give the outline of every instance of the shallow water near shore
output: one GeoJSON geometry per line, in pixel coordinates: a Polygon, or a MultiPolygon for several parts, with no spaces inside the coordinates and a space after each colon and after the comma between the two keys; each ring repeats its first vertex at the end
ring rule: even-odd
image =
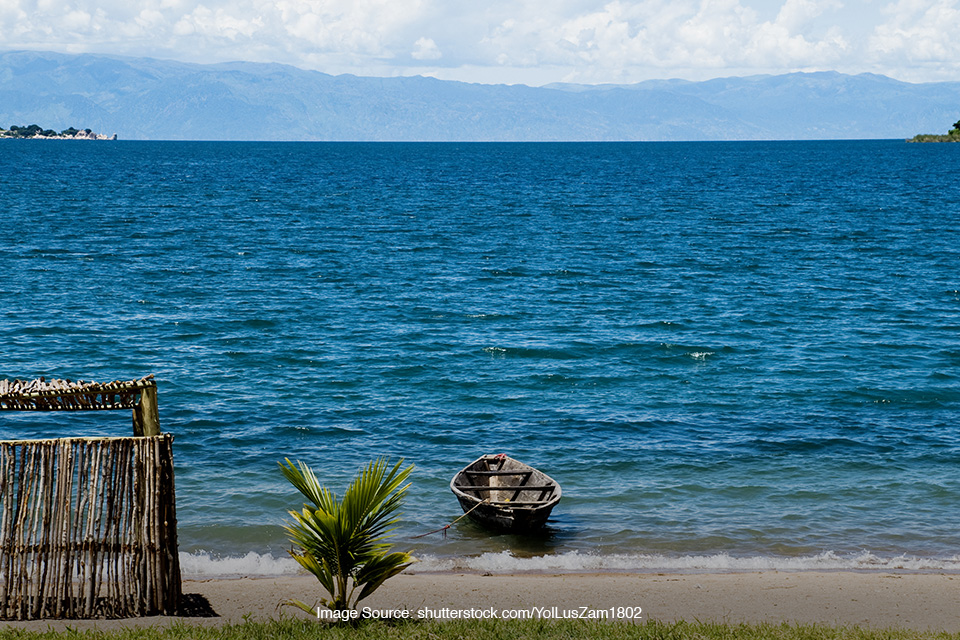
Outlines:
{"type": "MultiPolygon", "coordinates": [[[[416,464],[397,541],[423,558],[422,570],[535,571],[879,568],[952,571],[960,568],[960,442],[956,422],[960,405],[960,192],[949,182],[960,167],[960,147],[885,141],[843,142],[551,144],[43,143],[7,140],[0,151],[0,269],[0,377],[105,380],[157,375],[162,428],[174,434],[180,544],[187,575],[274,574],[293,570],[281,524],[300,501],[276,468],[285,457],[304,460],[340,491],[364,462],[380,454],[416,464]],[[465,520],[442,534],[413,539],[462,515],[447,485],[456,471],[479,454],[504,452],[544,470],[563,485],[564,496],[542,536],[492,535],[465,520]]],[[[129,433],[129,414],[0,414],[0,439],[129,433]]]]}

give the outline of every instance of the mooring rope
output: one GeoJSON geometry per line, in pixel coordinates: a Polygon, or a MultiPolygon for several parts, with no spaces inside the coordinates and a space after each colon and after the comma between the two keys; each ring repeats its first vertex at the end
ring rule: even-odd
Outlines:
{"type": "Polygon", "coordinates": [[[490,498],[486,498],[477,504],[458,518],[450,523],[439,529],[411,537],[413,539],[421,538],[436,533],[443,532],[444,539],[446,536],[446,530],[450,528],[455,524],[465,517],[466,517],[474,510],[484,504],[490,502],[490,498]]]}

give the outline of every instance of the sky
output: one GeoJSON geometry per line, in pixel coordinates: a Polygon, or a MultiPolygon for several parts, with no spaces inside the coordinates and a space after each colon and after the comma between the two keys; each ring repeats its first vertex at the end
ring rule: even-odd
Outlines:
{"type": "Polygon", "coordinates": [[[0,50],[35,50],[151,57],[201,63],[236,61],[274,62],[334,74],[348,73],[367,76],[422,75],[469,82],[541,85],[553,82],[623,83],[672,78],[695,80],[732,76],[830,70],[853,74],[871,72],[910,82],[960,80],[960,0],[578,0],[0,0],[0,50]]]}

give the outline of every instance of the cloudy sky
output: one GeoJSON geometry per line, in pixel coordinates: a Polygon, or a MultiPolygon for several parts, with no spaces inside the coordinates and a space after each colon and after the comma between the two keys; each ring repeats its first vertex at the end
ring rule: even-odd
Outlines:
{"type": "Polygon", "coordinates": [[[834,69],[846,73],[875,72],[908,81],[960,80],[960,0],[587,0],[0,0],[0,50],[26,49],[145,56],[203,63],[236,60],[284,63],[325,72],[383,76],[418,74],[472,82],[542,84],[550,82],[621,83],[656,78],[705,79],[724,76],[834,69]]]}

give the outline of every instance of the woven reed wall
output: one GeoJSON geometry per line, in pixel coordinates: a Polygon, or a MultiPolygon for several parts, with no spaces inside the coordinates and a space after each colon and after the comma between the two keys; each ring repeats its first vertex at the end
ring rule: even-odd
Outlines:
{"type": "Polygon", "coordinates": [[[0,441],[0,619],[123,617],[176,613],[181,589],[176,532],[175,499],[171,434],[149,437],[0,441]]]}

